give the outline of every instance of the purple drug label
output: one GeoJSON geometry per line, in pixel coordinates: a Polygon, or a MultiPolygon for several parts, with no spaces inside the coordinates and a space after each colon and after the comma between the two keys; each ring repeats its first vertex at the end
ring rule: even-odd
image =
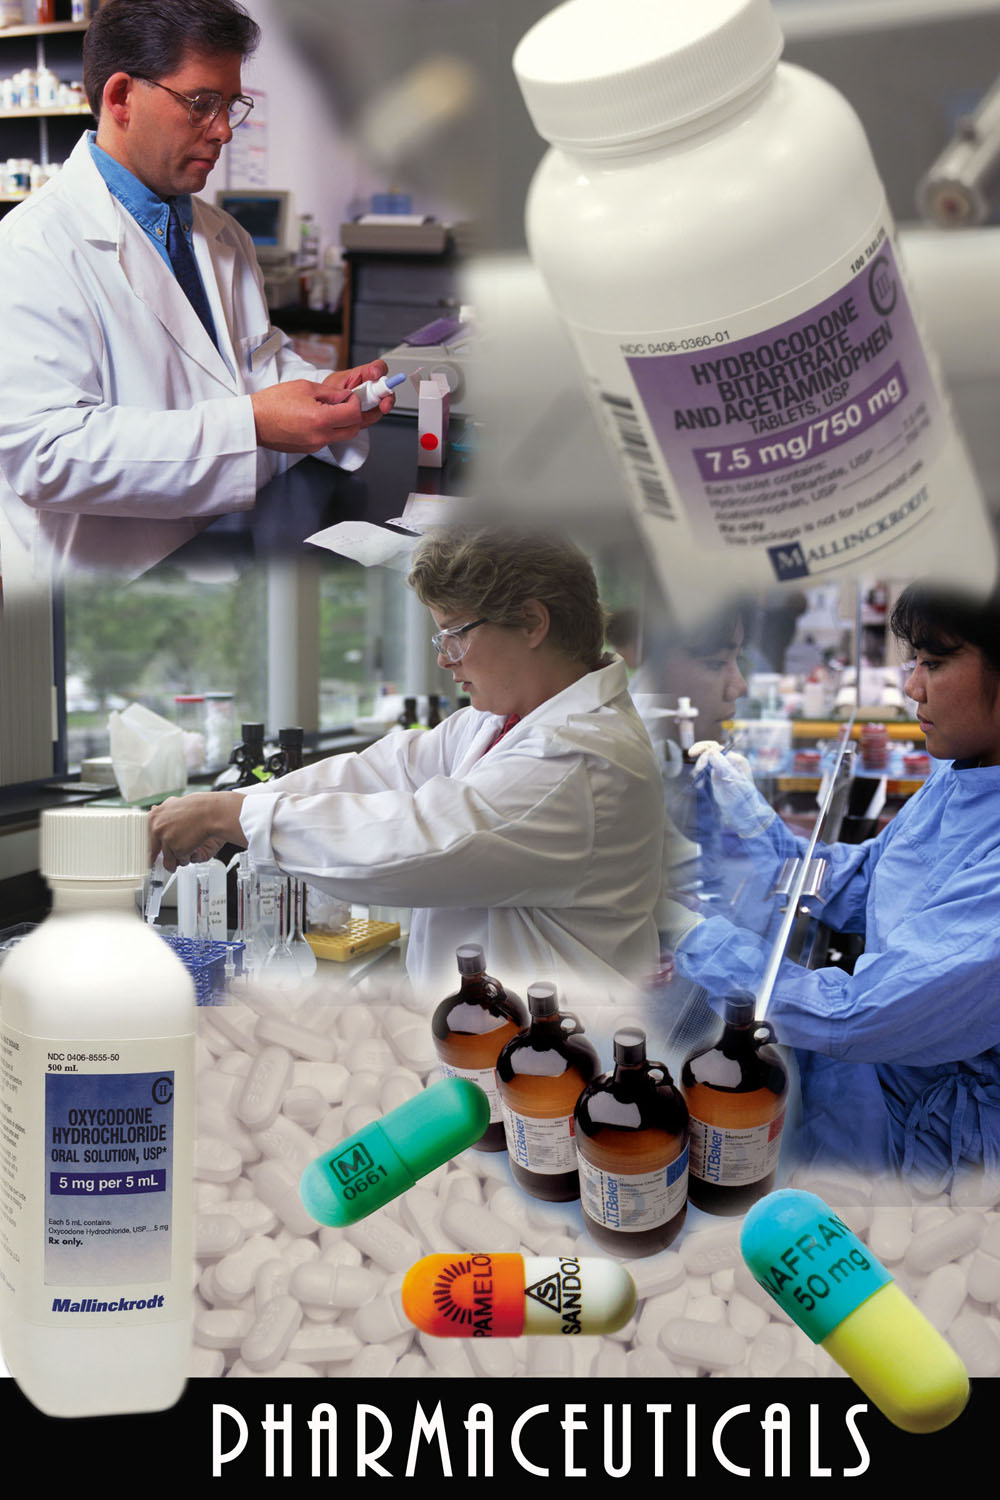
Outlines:
{"type": "MultiPolygon", "coordinates": [[[[645,462],[665,461],[667,486],[683,499],[694,535],[702,544],[718,546],[809,547],[815,529],[865,513],[870,521],[873,507],[900,503],[945,441],[947,424],[889,240],[885,237],[848,282],[824,300],[792,318],[733,341],[723,329],[646,344],[654,353],[626,355],[626,361],[656,442],[645,462]]],[[[776,574],[786,576],[788,560],[771,558],[776,574]]],[[[644,440],[633,434],[633,450],[644,440]]]]}
{"type": "Polygon", "coordinates": [[[778,435],[769,434],[744,444],[712,449],[696,448],[693,453],[703,479],[710,481],[727,474],[754,475],[792,467],[814,455],[820,455],[863,434],[910,394],[901,367],[897,362],[884,377],[874,382],[850,401],[778,435]]]}

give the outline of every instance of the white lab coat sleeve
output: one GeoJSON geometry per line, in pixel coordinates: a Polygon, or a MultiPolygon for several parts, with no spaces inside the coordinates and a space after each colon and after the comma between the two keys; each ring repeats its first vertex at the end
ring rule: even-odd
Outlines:
{"type": "MultiPolygon", "coordinates": [[[[68,280],[64,273],[49,294],[59,305],[44,296],[8,304],[0,354],[0,387],[3,391],[3,421],[0,425],[0,466],[16,495],[28,506],[83,514],[168,519],[219,514],[252,507],[257,489],[257,443],[250,395],[234,395],[199,401],[178,409],[152,410],[110,402],[107,396],[109,353],[95,303],[86,297],[86,266],[75,296],[65,295],[68,280]]],[[[4,245],[3,271],[21,285],[31,285],[31,265],[13,263],[29,253],[18,241],[4,245]]]]}
{"type": "MultiPolygon", "coordinates": [[[[582,757],[571,755],[542,758],[530,753],[523,756],[509,754],[479,765],[474,776],[432,775],[414,789],[299,791],[284,777],[279,796],[245,798],[241,821],[254,861],[271,863],[344,898],[416,907],[571,906],[593,852],[595,817],[589,781],[582,757]]],[[[347,779],[377,774],[371,766],[354,766],[347,779]]]]}
{"type": "Polygon", "coordinates": [[[389,790],[414,791],[432,776],[449,774],[455,726],[448,722],[431,731],[419,729],[391,731],[361,752],[334,755],[273,780],[261,783],[248,791],[247,796],[253,798],[263,795],[310,795],[327,791],[338,791],[364,794],[389,790]]]}

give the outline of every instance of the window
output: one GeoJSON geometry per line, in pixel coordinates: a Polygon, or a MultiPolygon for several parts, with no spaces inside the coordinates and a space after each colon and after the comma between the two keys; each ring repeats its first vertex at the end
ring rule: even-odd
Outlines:
{"type": "Polygon", "coordinates": [[[242,720],[264,718],[267,702],[267,618],[266,575],[258,567],[232,568],[219,577],[193,576],[164,564],[132,583],[119,583],[106,577],[72,576],[65,582],[64,597],[66,681],[66,745],[68,766],[77,768],[85,758],[109,753],[108,713],[136,701],[173,722],[177,718],[176,696],[214,691],[233,693],[234,744],[242,720]]]}

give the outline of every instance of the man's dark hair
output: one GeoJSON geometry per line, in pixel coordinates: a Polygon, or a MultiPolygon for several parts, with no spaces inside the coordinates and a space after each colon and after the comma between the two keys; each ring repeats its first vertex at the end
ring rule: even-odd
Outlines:
{"type": "Polygon", "coordinates": [[[112,0],[96,13],[85,36],[83,82],[91,110],[99,118],[104,87],[111,75],[122,72],[156,81],[178,70],[189,51],[212,55],[237,54],[244,59],[253,53],[260,39],[260,27],[235,0],[112,0]]]}

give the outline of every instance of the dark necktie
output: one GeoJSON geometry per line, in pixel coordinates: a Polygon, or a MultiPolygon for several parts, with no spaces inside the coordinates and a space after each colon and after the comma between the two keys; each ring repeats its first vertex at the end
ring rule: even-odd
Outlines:
{"type": "Polygon", "coordinates": [[[167,238],[167,249],[177,280],[209,334],[214,344],[218,347],[213,318],[191,247],[184,232],[175,204],[170,204],[167,238]]]}

